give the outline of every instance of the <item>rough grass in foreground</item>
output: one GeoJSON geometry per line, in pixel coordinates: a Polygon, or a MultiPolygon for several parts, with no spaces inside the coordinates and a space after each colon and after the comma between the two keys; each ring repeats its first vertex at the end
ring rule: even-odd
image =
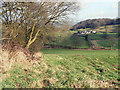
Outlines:
{"type": "Polygon", "coordinates": [[[12,68],[11,70],[7,72],[2,74],[4,76],[2,84],[4,88],[20,88],[18,87],[27,88],[43,88],[41,87],[50,88],[57,88],[55,87],[62,88],[67,88],[65,87],[71,88],[75,87],[76,88],[111,88],[109,87],[113,88],[117,87],[119,78],[118,77],[118,51],[108,50],[102,50],[98,51],[92,50],[81,50],[53,49],[43,49],[41,50],[44,54],[44,58],[42,62],[41,61],[39,65],[33,65],[33,67],[31,68],[27,68],[27,69],[20,67],[17,65],[13,67],[12,68]]]}

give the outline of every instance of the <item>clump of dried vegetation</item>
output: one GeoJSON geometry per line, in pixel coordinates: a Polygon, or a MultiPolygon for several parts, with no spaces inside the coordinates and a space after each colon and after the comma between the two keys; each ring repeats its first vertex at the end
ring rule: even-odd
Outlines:
{"type": "Polygon", "coordinates": [[[33,53],[35,54],[28,52],[30,51],[26,49],[19,46],[20,45],[15,44],[9,45],[11,44],[2,44],[1,47],[2,47],[1,50],[2,48],[0,55],[1,55],[0,59],[1,57],[0,65],[1,63],[1,72],[3,73],[7,71],[12,67],[14,67],[14,65],[18,65],[23,68],[29,68],[33,66],[33,65],[40,64],[36,61],[40,60],[38,61],[42,61],[43,56],[44,55],[40,52],[33,53]]]}

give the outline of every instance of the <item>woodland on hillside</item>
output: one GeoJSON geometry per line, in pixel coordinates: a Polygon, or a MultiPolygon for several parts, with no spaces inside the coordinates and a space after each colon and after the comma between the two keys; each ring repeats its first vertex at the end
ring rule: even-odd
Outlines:
{"type": "Polygon", "coordinates": [[[116,25],[120,24],[120,18],[114,19],[104,18],[102,19],[90,19],[83,21],[80,22],[74,25],[70,30],[74,30],[81,29],[89,28],[93,29],[97,28],[101,26],[112,25],[116,25]]]}

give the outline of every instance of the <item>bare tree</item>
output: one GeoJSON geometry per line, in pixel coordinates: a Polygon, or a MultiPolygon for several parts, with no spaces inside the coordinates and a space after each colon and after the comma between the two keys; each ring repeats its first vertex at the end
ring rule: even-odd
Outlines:
{"type": "Polygon", "coordinates": [[[25,45],[25,48],[29,48],[31,44],[32,44],[39,38],[44,38],[44,36],[46,36],[50,34],[50,32],[55,25],[59,22],[63,23],[63,22],[67,16],[68,15],[72,12],[76,12],[74,11],[77,10],[77,6],[76,3],[70,2],[41,2],[37,3],[35,2],[4,2],[2,5],[1,11],[3,11],[0,14],[2,23],[5,30],[3,30],[3,37],[5,38],[9,38],[14,41],[18,41],[18,39],[23,38],[18,42],[20,43],[21,41],[24,47],[25,45]]]}

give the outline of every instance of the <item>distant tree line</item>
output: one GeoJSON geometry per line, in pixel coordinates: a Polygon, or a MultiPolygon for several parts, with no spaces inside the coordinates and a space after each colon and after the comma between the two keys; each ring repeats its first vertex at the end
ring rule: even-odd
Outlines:
{"type": "Polygon", "coordinates": [[[120,18],[114,19],[105,18],[103,19],[90,19],[83,21],[80,22],[74,25],[70,30],[74,30],[81,29],[89,28],[93,29],[97,28],[101,26],[111,25],[115,25],[120,24],[119,19],[120,21],[120,18]]]}

